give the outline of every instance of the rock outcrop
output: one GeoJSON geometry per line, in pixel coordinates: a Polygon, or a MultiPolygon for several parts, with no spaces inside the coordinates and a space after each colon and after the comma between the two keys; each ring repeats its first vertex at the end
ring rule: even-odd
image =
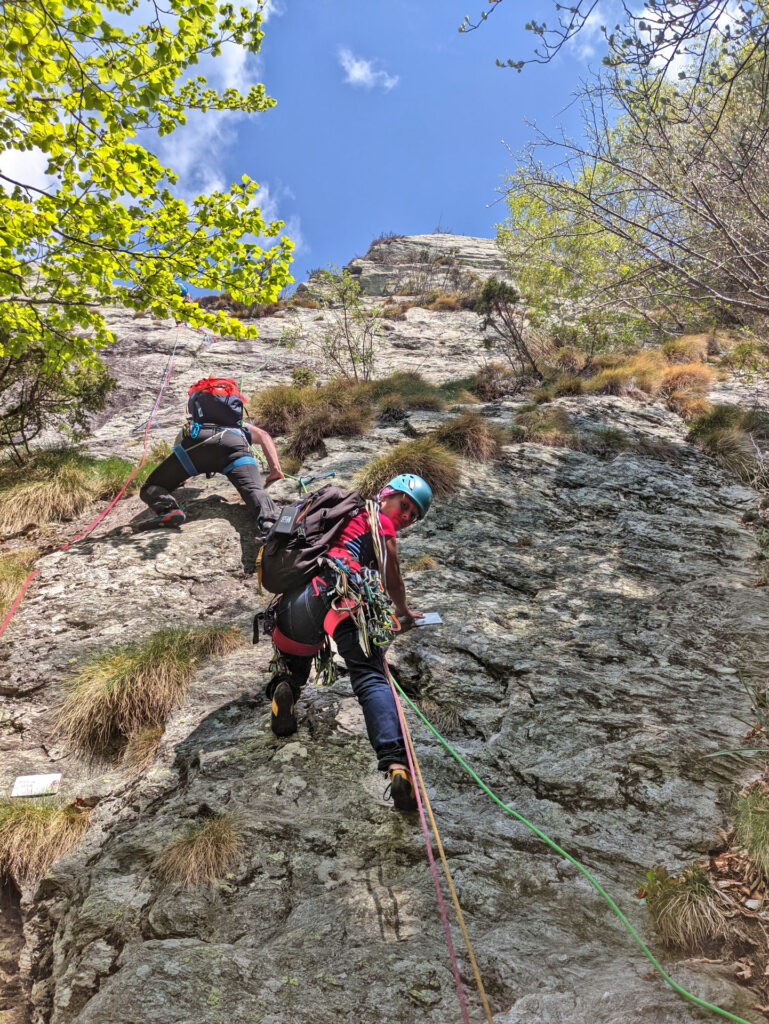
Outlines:
{"type": "MultiPolygon", "coordinates": [[[[64,771],[64,793],[98,800],[85,839],[22,896],[26,944],[21,964],[34,1024],[375,1024],[446,1023],[460,1019],[418,823],[393,811],[385,800],[358,706],[343,675],[331,688],[307,687],[299,711],[299,733],[287,741],[272,737],[263,689],[270,652],[265,642],[203,665],[187,701],[173,713],[154,764],[138,778],[80,761],[52,731],[67,675],[88,655],[170,624],[237,623],[246,634],[259,600],[252,574],[255,551],[245,510],[225,481],[198,478],[184,490],[189,519],[180,533],[141,529],[146,513],[136,497],[122,502],[95,534],[68,552],[42,557],[39,576],[8,633],[0,664],[3,700],[0,783],[6,789],[18,773],[64,771]],[[248,840],[244,854],[224,880],[186,890],[160,882],[152,863],[181,826],[213,811],[237,814],[248,840]]],[[[402,538],[401,551],[414,607],[439,611],[445,624],[399,637],[388,656],[398,679],[493,790],[589,866],[653,947],[649,915],[633,895],[640,877],[657,862],[675,868],[707,853],[723,823],[740,760],[704,756],[738,744],[748,706],[743,682],[765,678],[769,664],[769,594],[755,586],[757,543],[740,519],[758,497],[685,442],[684,424],[662,405],[609,397],[558,399],[587,431],[610,425],[642,443],[609,457],[527,443],[506,445],[498,462],[464,466],[462,488],[402,538]],[[426,554],[440,567],[409,572],[408,566],[426,554]]],[[[421,763],[497,1023],[685,1024],[702,1018],[656,977],[608,908],[577,872],[489,800],[410,714],[421,763]]],[[[253,376],[252,387],[286,378],[303,353],[280,348],[257,374],[288,323],[311,332],[317,311],[302,310],[261,321],[261,341],[244,347],[179,328],[176,367],[157,421],[169,436],[177,429],[188,382],[205,373],[253,376]]],[[[91,450],[135,455],[139,427],[177,336],[175,328],[115,313],[119,340],[112,357],[122,390],[96,430],[91,450]]],[[[411,309],[387,337],[389,366],[422,369],[436,381],[466,373],[481,361],[474,315],[411,309]]],[[[327,442],[328,454],[305,467],[319,474],[333,469],[344,487],[360,467],[405,436],[402,426],[378,426],[362,439],[327,442]]],[[[741,1015],[755,1016],[747,996],[719,967],[666,960],[679,983],[741,1015]]],[[[465,262],[478,274],[491,265],[487,244],[477,239],[465,262]]],[[[515,401],[479,407],[491,422],[509,425],[515,401]]],[[[408,433],[428,432],[446,414],[413,413],[408,433]]],[[[287,481],[277,497],[293,497],[287,481]]]]}

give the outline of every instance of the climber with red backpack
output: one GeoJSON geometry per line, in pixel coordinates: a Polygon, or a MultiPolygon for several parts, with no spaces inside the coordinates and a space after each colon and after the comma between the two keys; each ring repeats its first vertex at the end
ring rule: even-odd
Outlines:
{"type": "Polygon", "coordinates": [[[264,488],[283,476],[277,451],[270,433],[244,420],[245,401],[233,380],[209,377],[193,384],[188,391],[188,421],[182,431],[182,436],[169,455],[150,475],[140,491],[140,498],[155,511],[160,522],[166,526],[180,526],[187,516],[170,493],[190,477],[203,473],[209,476],[219,472],[225,474],[244,500],[255,522],[257,534],[263,536],[278,518],[278,510],[264,488]],[[268,465],[268,474],[263,483],[257,461],[251,449],[251,444],[259,444],[263,451],[268,465]]]}
{"type": "Polygon", "coordinates": [[[389,774],[391,799],[400,811],[416,810],[416,799],[394,697],[386,679],[381,649],[404,624],[407,628],[422,616],[409,607],[398,561],[396,533],[427,515],[433,493],[424,479],[409,473],[396,476],[378,494],[376,501],[365,502],[357,492],[346,494],[330,485],[284,509],[267,538],[259,558],[260,579],[267,588],[278,594],[264,614],[264,628],[275,646],[274,673],[265,690],[271,701],[271,730],[278,736],[291,735],[298,727],[294,708],[314,661],[318,675],[333,673],[329,636],[346,663],[354,693],[362,707],[369,738],[377,756],[379,769],[389,774]]]}

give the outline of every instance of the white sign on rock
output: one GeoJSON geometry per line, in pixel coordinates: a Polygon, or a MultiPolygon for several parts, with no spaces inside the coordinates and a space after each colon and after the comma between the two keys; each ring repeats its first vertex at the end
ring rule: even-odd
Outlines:
{"type": "Polygon", "coordinates": [[[58,790],[62,777],[61,772],[54,774],[48,774],[21,776],[16,778],[14,784],[11,795],[13,797],[28,797],[55,794],[58,790]]]}

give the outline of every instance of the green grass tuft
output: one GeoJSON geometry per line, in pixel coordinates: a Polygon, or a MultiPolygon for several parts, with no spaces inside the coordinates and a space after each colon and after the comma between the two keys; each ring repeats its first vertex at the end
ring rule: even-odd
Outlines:
{"type": "MultiPolygon", "coordinates": [[[[45,449],[37,452],[21,467],[6,461],[0,463],[0,531],[11,534],[16,533],[29,526],[65,521],[77,518],[93,501],[111,499],[120,491],[134,467],[126,460],[115,457],[99,460],[68,449],[45,449]]],[[[153,468],[147,464],[130,485],[129,492],[135,491],[153,468]]]]}
{"type": "Polygon", "coordinates": [[[223,876],[244,849],[241,823],[232,814],[218,814],[194,823],[187,828],[184,834],[172,842],[155,861],[154,868],[162,880],[189,886],[212,881],[223,876]]]}
{"type": "Polygon", "coordinates": [[[648,872],[643,885],[647,907],[652,917],[659,936],[666,945],[693,952],[701,950],[707,943],[724,937],[727,925],[726,906],[720,892],[712,886],[704,870],[699,864],[695,864],[676,877],[670,877],[664,868],[658,868],[648,872]]]}
{"type": "Polygon", "coordinates": [[[85,834],[91,809],[14,799],[0,801],[0,874],[6,873],[19,883],[29,882],[43,875],[51,863],[75,844],[85,834]]]}
{"type": "Polygon", "coordinates": [[[403,473],[415,473],[426,480],[438,498],[456,490],[459,485],[459,464],[457,456],[430,437],[425,437],[402,443],[367,465],[356,477],[357,485],[365,497],[375,496],[390,479],[403,473]]]}
{"type": "Polygon", "coordinates": [[[0,555],[0,620],[4,617],[11,605],[38,557],[40,552],[33,548],[12,550],[0,555]]]}
{"type": "Polygon", "coordinates": [[[212,626],[201,629],[165,629],[153,633],[143,640],[103,653],[84,665],[69,682],[69,691],[62,708],[58,727],[72,744],[91,757],[103,757],[115,753],[134,735],[149,728],[163,728],[171,710],[184,696],[198,663],[207,658],[227,653],[243,645],[243,634],[235,627],[212,626]]]}
{"type": "Polygon", "coordinates": [[[764,786],[758,784],[749,789],[746,793],[738,798],[735,819],[735,835],[737,844],[744,847],[752,861],[758,866],[764,875],[769,875],[769,795],[764,786]]]}

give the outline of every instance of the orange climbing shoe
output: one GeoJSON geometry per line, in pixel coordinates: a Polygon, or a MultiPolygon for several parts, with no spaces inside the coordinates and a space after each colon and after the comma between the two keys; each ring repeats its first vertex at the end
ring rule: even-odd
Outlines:
{"type": "Polygon", "coordinates": [[[388,773],[390,784],[390,794],[396,809],[403,812],[417,811],[417,804],[415,792],[411,776],[408,770],[402,767],[392,767],[388,773]]]}
{"type": "Polygon", "coordinates": [[[295,704],[293,692],[290,684],[285,678],[278,683],[273,692],[271,708],[272,713],[271,720],[271,729],[276,736],[287,736],[297,732],[297,723],[295,715],[295,704]]]}

